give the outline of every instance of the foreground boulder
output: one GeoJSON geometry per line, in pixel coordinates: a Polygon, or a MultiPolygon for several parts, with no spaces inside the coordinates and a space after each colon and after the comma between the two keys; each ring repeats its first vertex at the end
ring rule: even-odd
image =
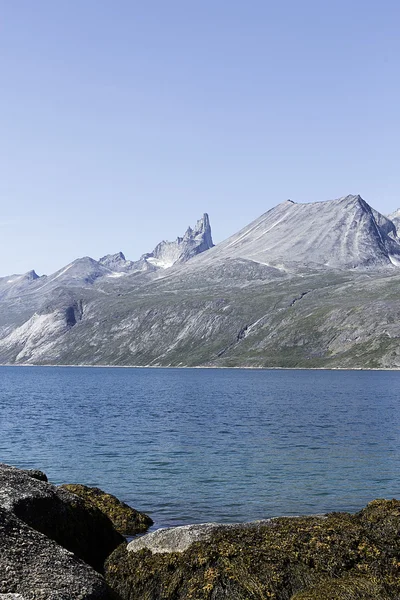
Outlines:
{"type": "Polygon", "coordinates": [[[244,525],[226,526],[196,526],[190,531],[186,528],[177,528],[166,533],[150,534],[117,549],[106,562],[106,579],[124,600],[156,600],[161,598],[165,600],[219,600],[263,600],[268,598],[278,600],[399,600],[400,593],[400,501],[377,500],[371,503],[363,510],[354,515],[346,513],[332,513],[322,517],[290,517],[244,525]]]}
{"type": "Polygon", "coordinates": [[[121,501],[113,495],[107,493],[96,487],[90,487],[79,484],[66,484],[60,487],[79,496],[85,503],[87,507],[95,506],[105,514],[106,514],[113,524],[116,530],[123,535],[132,536],[146,531],[153,523],[152,519],[147,515],[132,508],[125,503],[121,501]]]}
{"type": "Polygon", "coordinates": [[[103,578],[94,570],[67,550],[37,531],[27,525],[8,511],[0,508],[0,597],[9,600],[108,600],[114,598],[103,578]]]}
{"type": "Polygon", "coordinates": [[[213,534],[219,531],[238,530],[257,527],[265,524],[269,524],[273,521],[270,519],[251,523],[235,524],[204,523],[159,529],[145,536],[140,537],[130,542],[127,548],[128,552],[136,552],[143,549],[149,549],[153,554],[160,553],[184,552],[195,542],[210,540],[213,534]]]}
{"type": "Polygon", "coordinates": [[[98,571],[102,573],[104,560],[124,539],[114,528],[109,518],[93,505],[89,506],[77,496],[64,489],[59,488],[34,476],[29,472],[5,465],[0,463],[0,507],[10,512],[34,529],[42,533],[76,555],[98,571]]]}

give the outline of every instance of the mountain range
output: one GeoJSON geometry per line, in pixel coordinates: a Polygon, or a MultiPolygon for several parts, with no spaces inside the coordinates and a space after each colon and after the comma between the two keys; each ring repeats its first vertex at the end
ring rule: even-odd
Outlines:
{"type": "Polygon", "coordinates": [[[122,252],[107,255],[97,260],[89,257],[79,258],[53,274],[39,277],[33,270],[25,274],[0,278],[0,364],[86,364],[91,365],[364,368],[400,368],[400,239],[396,231],[400,223],[400,210],[384,217],[359,196],[350,195],[336,200],[303,204],[284,201],[223,242],[214,246],[207,214],[173,242],[162,241],[152,252],[143,254],[137,261],[127,260],[122,252]]]}

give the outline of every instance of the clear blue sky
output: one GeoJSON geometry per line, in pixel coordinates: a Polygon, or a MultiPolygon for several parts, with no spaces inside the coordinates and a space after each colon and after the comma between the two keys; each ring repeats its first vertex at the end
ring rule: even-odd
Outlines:
{"type": "Polygon", "coordinates": [[[161,239],[174,239],[205,212],[209,212],[215,241],[220,241],[286,198],[299,202],[326,200],[356,192],[381,212],[391,212],[400,205],[400,66],[400,3],[396,0],[302,0],[272,1],[198,0],[0,0],[0,241],[0,276],[35,268],[39,274],[52,272],[84,254],[95,258],[121,249],[131,260],[152,249],[161,239]]]}

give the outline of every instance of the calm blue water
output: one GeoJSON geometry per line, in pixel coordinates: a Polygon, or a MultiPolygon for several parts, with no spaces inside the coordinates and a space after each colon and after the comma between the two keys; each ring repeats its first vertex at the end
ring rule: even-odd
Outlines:
{"type": "Polygon", "coordinates": [[[336,510],[357,510],[376,497],[400,497],[400,372],[286,371],[252,370],[73,368],[0,367],[0,461],[22,467],[43,469],[53,483],[76,482],[99,486],[134,506],[151,514],[157,526],[207,521],[233,522],[289,514],[308,514],[336,510]]]}

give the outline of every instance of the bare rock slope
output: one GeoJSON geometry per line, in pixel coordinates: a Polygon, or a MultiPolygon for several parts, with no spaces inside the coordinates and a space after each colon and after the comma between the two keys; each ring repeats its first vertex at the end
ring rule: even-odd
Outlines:
{"type": "Polygon", "coordinates": [[[139,261],[127,261],[122,253],[108,255],[97,261],[87,258],[79,259],[49,277],[25,276],[0,279],[0,364],[69,364],[169,366],[200,366],[400,368],[400,343],[398,290],[400,283],[400,244],[395,223],[371,207],[359,196],[347,196],[336,200],[306,204],[283,202],[225,241],[213,246],[209,221],[207,214],[175,242],[161,242],[152,253],[143,255],[139,261]]]}

